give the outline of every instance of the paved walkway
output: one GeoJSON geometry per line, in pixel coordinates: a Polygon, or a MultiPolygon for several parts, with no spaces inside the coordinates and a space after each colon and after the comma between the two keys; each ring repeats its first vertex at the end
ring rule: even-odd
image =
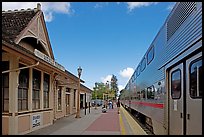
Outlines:
{"type": "Polygon", "coordinates": [[[100,107],[99,106],[96,110],[93,106],[89,114],[88,109],[86,111],[86,115],[84,114],[85,112],[84,110],[80,110],[81,114],[80,113],[81,118],[75,118],[75,115],[70,115],[72,116],[62,118],[58,120],[52,125],[32,132],[26,135],[127,135],[142,134],[146,134],[138,131],[142,130],[136,128],[141,128],[137,125],[133,127],[134,123],[132,122],[130,126],[131,117],[130,119],[125,112],[124,108],[120,107],[120,114],[117,113],[117,107],[114,107],[114,109],[107,109],[107,113],[102,113],[102,108],[100,107]],[[131,130],[137,130],[137,133],[134,131],[131,130]]]}
{"type": "Polygon", "coordinates": [[[109,135],[111,134],[116,135],[120,135],[120,130],[119,115],[117,113],[117,109],[107,109],[109,110],[105,113],[101,113],[101,116],[96,119],[85,131],[84,134],[93,134],[91,135],[96,134],[103,135],[107,134],[109,135]]]}

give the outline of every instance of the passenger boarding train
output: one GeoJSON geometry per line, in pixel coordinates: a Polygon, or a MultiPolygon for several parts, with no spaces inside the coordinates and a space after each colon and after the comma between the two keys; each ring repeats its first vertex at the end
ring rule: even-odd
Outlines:
{"type": "Polygon", "coordinates": [[[154,134],[183,135],[189,135],[193,134],[198,135],[203,134],[202,129],[202,101],[203,83],[202,48],[202,2],[177,2],[165,22],[144,55],[124,89],[121,91],[120,98],[122,106],[130,110],[150,129],[151,129],[154,134]]]}

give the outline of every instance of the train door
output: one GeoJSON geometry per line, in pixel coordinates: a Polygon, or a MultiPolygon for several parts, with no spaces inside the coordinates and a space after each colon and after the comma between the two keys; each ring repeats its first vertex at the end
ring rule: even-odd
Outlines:
{"type": "Polygon", "coordinates": [[[169,134],[177,135],[202,134],[202,90],[203,90],[200,84],[202,80],[201,81],[202,75],[202,54],[200,51],[200,53],[193,56],[170,69],[168,77],[169,77],[168,83],[169,101],[169,110],[168,108],[169,116],[169,134]]]}
{"type": "Polygon", "coordinates": [[[202,54],[200,51],[200,53],[192,57],[186,61],[186,84],[186,92],[187,90],[186,99],[186,134],[189,135],[201,135],[202,133],[202,94],[203,88],[202,83],[203,81],[201,80],[203,76],[202,71],[202,54]]]}
{"type": "Polygon", "coordinates": [[[179,135],[183,134],[183,98],[183,78],[183,63],[182,63],[172,68],[169,72],[169,134],[172,135],[179,135]]]}

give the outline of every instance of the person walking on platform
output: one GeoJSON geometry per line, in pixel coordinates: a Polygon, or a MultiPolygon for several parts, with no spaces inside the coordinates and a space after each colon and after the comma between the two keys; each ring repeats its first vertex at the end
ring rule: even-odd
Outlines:
{"type": "Polygon", "coordinates": [[[113,101],[109,100],[109,109],[113,108],[112,107],[112,102],[113,101]]]}
{"type": "Polygon", "coordinates": [[[120,112],[119,113],[120,106],[120,101],[118,97],[117,105],[118,111],[118,115],[120,112]]]}

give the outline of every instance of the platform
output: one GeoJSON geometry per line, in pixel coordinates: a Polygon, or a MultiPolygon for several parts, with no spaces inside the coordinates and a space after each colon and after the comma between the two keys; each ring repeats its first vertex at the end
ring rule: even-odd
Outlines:
{"type": "Polygon", "coordinates": [[[81,118],[75,118],[75,115],[70,115],[72,116],[62,118],[54,122],[54,124],[50,126],[34,131],[26,135],[147,135],[145,131],[141,128],[129,114],[121,105],[120,109],[120,113],[118,115],[116,106],[115,104],[114,109],[107,109],[107,113],[102,113],[102,107],[97,107],[97,109],[93,108],[92,107],[89,114],[87,109],[86,116],[84,111],[84,109],[80,111],[81,115],[80,113],[81,118]]]}

